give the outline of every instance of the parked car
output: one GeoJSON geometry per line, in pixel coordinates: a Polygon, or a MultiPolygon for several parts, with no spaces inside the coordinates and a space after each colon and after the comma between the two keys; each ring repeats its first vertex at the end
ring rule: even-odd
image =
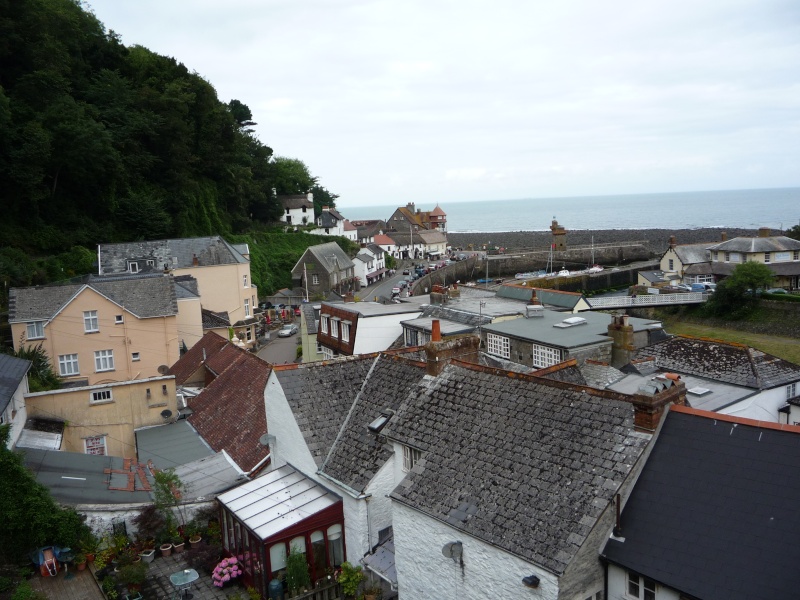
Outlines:
{"type": "Polygon", "coordinates": [[[786,294],[788,293],[785,289],[781,288],[773,288],[766,290],[765,294],[766,293],[773,294],[786,294]]]}
{"type": "Polygon", "coordinates": [[[289,337],[293,335],[298,333],[298,329],[296,325],[292,324],[286,324],[279,330],[278,335],[280,337],[289,337]]]}
{"type": "Polygon", "coordinates": [[[408,282],[404,280],[401,280],[398,285],[402,289],[406,288],[408,284],[408,282]]]}
{"type": "Polygon", "coordinates": [[[404,269],[402,273],[404,275],[409,275],[409,269],[404,269]]]}
{"type": "Polygon", "coordinates": [[[401,291],[401,288],[396,286],[392,288],[392,294],[395,295],[399,295],[401,291]]]}
{"type": "Polygon", "coordinates": [[[261,302],[258,306],[260,309],[265,310],[273,308],[272,302],[266,301],[265,302],[261,302]]]}
{"type": "Polygon", "coordinates": [[[688,284],[677,284],[679,285],[675,286],[679,290],[687,292],[691,292],[692,290],[692,285],[688,284]]]}

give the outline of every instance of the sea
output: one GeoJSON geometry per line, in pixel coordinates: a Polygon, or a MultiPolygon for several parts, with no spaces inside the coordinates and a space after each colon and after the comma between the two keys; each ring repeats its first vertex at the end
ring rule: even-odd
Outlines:
{"type": "MultiPolygon", "coordinates": [[[[800,188],[759,189],[566,197],[552,197],[490,200],[465,202],[439,202],[447,217],[447,230],[453,233],[527,231],[548,231],[553,218],[570,230],[636,229],[690,229],[716,227],[755,229],[762,227],[784,230],[800,223],[800,188]]],[[[372,205],[368,207],[341,207],[341,212],[347,219],[388,219],[397,207],[372,205]]],[[[436,205],[416,200],[416,208],[430,211],[436,205]]]]}

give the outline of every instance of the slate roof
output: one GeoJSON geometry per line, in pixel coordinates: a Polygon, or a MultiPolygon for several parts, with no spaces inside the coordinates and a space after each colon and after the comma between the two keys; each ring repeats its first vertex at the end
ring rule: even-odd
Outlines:
{"type": "Polygon", "coordinates": [[[24,380],[33,362],[2,353],[0,353],[0,415],[4,412],[20,385],[24,380]]]}
{"type": "Polygon", "coordinates": [[[361,493],[380,469],[392,456],[392,449],[368,429],[368,425],[382,414],[385,409],[397,410],[401,402],[409,392],[425,375],[425,367],[401,357],[380,355],[374,359],[372,368],[357,395],[352,398],[352,406],[331,449],[320,469],[326,475],[361,493]]]}
{"type": "Polygon", "coordinates": [[[422,451],[422,457],[390,497],[448,525],[534,563],[558,575],[562,574],[641,454],[649,436],[633,433],[633,406],[626,401],[597,397],[576,386],[450,364],[436,379],[426,378],[406,399],[396,417],[384,430],[389,438],[422,451]]]}
{"type": "Polygon", "coordinates": [[[214,454],[208,444],[204,442],[195,429],[183,418],[173,423],[152,427],[146,427],[135,431],[137,456],[140,461],[146,464],[151,460],[156,469],[164,470],[205,458],[214,454]]]}
{"type": "Polygon", "coordinates": [[[206,359],[220,352],[222,348],[228,344],[227,340],[212,332],[208,332],[174,364],[169,368],[168,375],[174,375],[176,379],[176,385],[182,385],[195,373],[202,367],[206,359]]]}
{"type": "MultiPolygon", "coordinates": [[[[790,276],[800,274],[800,262],[793,261],[791,262],[783,262],[777,263],[773,262],[766,265],[775,275],[782,276],[790,276]]],[[[716,261],[711,262],[711,272],[716,275],[730,276],[734,270],[739,263],[716,261]]]]}
{"type": "Polygon", "coordinates": [[[185,298],[198,297],[200,296],[198,284],[197,280],[192,275],[180,275],[171,277],[176,287],[176,296],[180,299],[185,298]]]}
{"type": "Polygon", "coordinates": [[[231,327],[230,318],[228,312],[216,312],[206,309],[201,308],[202,329],[212,329],[216,328],[231,327]]]}
{"type": "MultiPolygon", "coordinates": [[[[324,268],[330,273],[341,271],[355,267],[352,261],[336,242],[329,242],[329,243],[321,244],[309,247],[306,251],[314,255],[324,268]]],[[[298,268],[302,269],[305,253],[297,263],[292,271],[298,268]]]]}
{"type": "Polygon", "coordinates": [[[446,236],[442,232],[434,230],[430,230],[426,231],[419,231],[419,237],[427,244],[437,244],[446,242],[447,240],[446,236]]]}
{"type": "Polygon", "coordinates": [[[253,354],[229,344],[214,358],[218,358],[228,349],[236,355],[208,386],[190,403],[193,413],[187,420],[191,424],[216,453],[225,450],[242,471],[248,472],[255,468],[270,451],[258,441],[267,432],[264,393],[271,366],[253,354]]]}
{"type": "Polygon", "coordinates": [[[479,313],[470,312],[442,305],[430,305],[423,308],[420,318],[431,318],[442,319],[455,322],[474,327],[490,323],[493,319],[489,316],[483,316],[479,313]]]}
{"type": "Polygon", "coordinates": [[[528,371],[533,375],[544,378],[562,382],[585,386],[587,383],[575,359],[573,359],[552,366],[536,370],[528,371]]]}
{"type": "Polygon", "coordinates": [[[328,210],[323,210],[320,215],[318,221],[321,227],[336,227],[339,221],[343,221],[344,217],[340,213],[334,209],[330,209],[328,210]]]}
{"type": "Polygon", "coordinates": [[[529,303],[532,297],[532,293],[535,291],[537,297],[542,304],[560,308],[573,309],[583,298],[582,293],[553,290],[549,290],[514,284],[502,284],[497,292],[497,296],[501,298],[506,298],[524,301],[529,303]]]}
{"type": "Polygon", "coordinates": [[[621,515],[624,543],[609,539],[602,554],[610,561],[693,597],[705,600],[773,600],[779,598],[796,598],[800,587],[800,572],[796,567],[797,540],[800,535],[800,520],[796,517],[800,499],[800,427],[783,426],[785,430],[723,415],[673,407],[668,414],[654,447],[621,515]]]}
{"type": "Polygon", "coordinates": [[[653,357],[658,368],[679,373],[685,373],[756,389],[769,389],[800,380],[800,366],[744,345],[682,336],[676,336],[641,349],[635,355],[635,360],[653,357]]]}
{"type": "Polygon", "coordinates": [[[169,269],[180,268],[192,268],[195,256],[199,266],[207,266],[227,264],[248,263],[242,254],[220,236],[186,238],[98,245],[99,263],[99,272],[103,274],[128,272],[128,260],[154,260],[156,269],[163,269],[165,264],[169,269]]]}
{"type": "Polygon", "coordinates": [[[317,331],[317,324],[319,312],[319,304],[313,305],[308,303],[304,303],[300,305],[306,325],[307,333],[311,335],[316,335],[317,331]]]}
{"type": "Polygon", "coordinates": [[[308,447],[318,466],[321,466],[332,446],[357,393],[361,388],[375,360],[375,355],[363,355],[332,363],[318,362],[274,369],[275,373],[308,447]]]}
{"type": "Polygon", "coordinates": [[[139,318],[159,317],[176,315],[178,311],[175,287],[170,277],[162,275],[133,276],[122,277],[91,277],[84,283],[16,288],[9,289],[9,321],[13,323],[37,320],[49,320],[87,288],[95,291],[139,318]]]}
{"type": "Polygon", "coordinates": [[[698,244],[693,244],[677,245],[672,249],[683,265],[686,266],[699,263],[710,262],[710,252],[708,251],[709,243],[702,243],[698,244]]]}
{"type": "Polygon", "coordinates": [[[800,250],[800,241],[784,236],[773,236],[771,237],[738,237],[716,244],[707,246],[708,250],[723,252],[740,252],[744,253],[773,252],[796,250],[800,250]]]}

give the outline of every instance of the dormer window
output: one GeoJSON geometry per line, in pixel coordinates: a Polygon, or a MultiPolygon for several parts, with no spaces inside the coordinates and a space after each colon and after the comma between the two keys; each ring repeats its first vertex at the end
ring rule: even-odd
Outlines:
{"type": "Polygon", "coordinates": [[[421,451],[408,446],[403,445],[403,464],[402,469],[405,473],[413,469],[414,465],[418,462],[421,457],[421,451]]]}
{"type": "Polygon", "coordinates": [[[129,272],[134,273],[138,273],[139,271],[139,266],[137,262],[131,261],[128,264],[128,268],[129,272]]]}

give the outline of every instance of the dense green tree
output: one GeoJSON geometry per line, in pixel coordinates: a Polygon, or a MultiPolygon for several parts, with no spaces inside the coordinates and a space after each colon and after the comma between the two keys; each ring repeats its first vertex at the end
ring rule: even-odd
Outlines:
{"type": "Polygon", "coordinates": [[[330,192],[324,187],[316,183],[310,190],[313,194],[315,217],[319,216],[321,214],[323,206],[335,207],[335,201],[339,196],[330,192]]]}
{"type": "Polygon", "coordinates": [[[750,312],[758,303],[761,290],[771,287],[775,275],[766,264],[756,262],[746,262],[736,266],[731,275],[718,284],[715,293],[708,299],[707,308],[712,314],[719,316],[728,316],[732,318],[741,318],[750,312]]]}
{"type": "Polygon", "coordinates": [[[786,231],[785,235],[796,240],[800,240],[800,223],[790,228],[786,231]]]}
{"type": "Polygon", "coordinates": [[[278,195],[289,195],[304,194],[310,191],[313,186],[317,184],[317,178],[312,176],[307,166],[299,159],[283,157],[277,156],[272,163],[272,181],[278,195]]]}

